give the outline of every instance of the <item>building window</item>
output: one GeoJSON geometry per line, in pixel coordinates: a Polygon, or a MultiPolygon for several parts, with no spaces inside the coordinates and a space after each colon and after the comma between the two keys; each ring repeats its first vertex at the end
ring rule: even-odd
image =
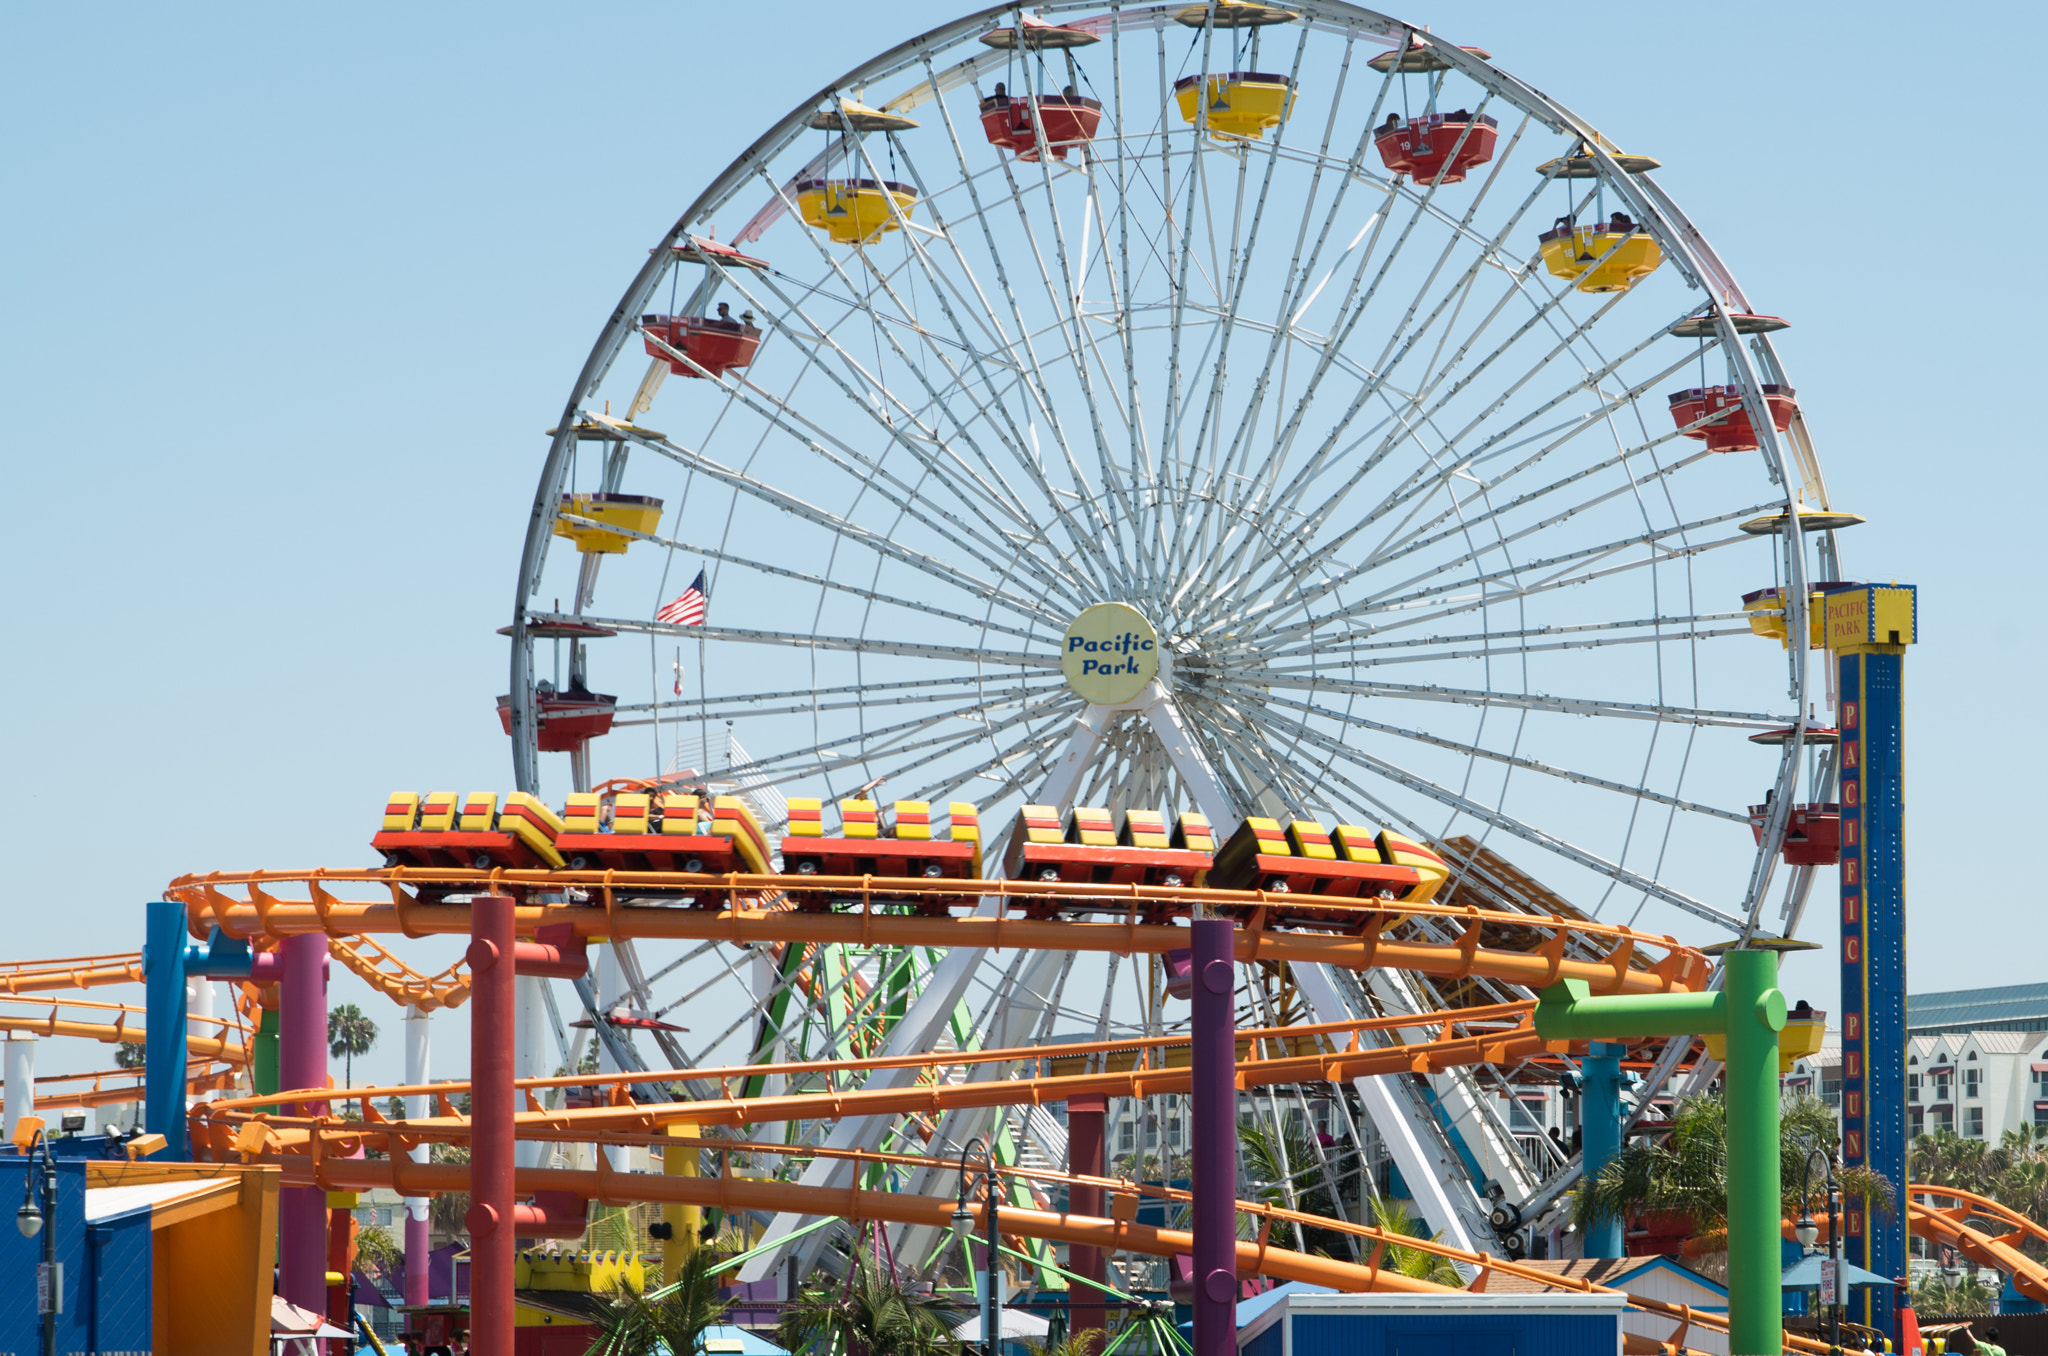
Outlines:
{"type": "Polygon", "coordinates": [[[2048,1102],[2036,1103],[2034,1114],[2034,1123],[2037,1129],[2048,1130],[2048,1102]]]}
{"type": "Polygon", "coordinates": [[[1909,1100],[1916,1101],[1920,1098],[1921,1085],[1920,1081],[1921,1077],[1918,1073],[1909,1073],[1907,1077],[1909,1100]]]}
{"type": "Polygon", "coordinates": [[[1135,1126],[1133,1121],[1125,1120],[1119,1125],[1119,1153],[1130,1154],[1135,1150],[1135,1126]]]}
{"type": "Polygon", "coordinates": [[[1909,1111],[1909,1132],[1911,1136],[1916,1138],[1924,1133],[1924,1111],[1918,1107],[1911,1107],[1909,1111]]]}
{"type": "Polygon", "coordinates": [[[1966,1109],[1965,1132],[1969,1137],[1982,1139],[1984,1132],[1984,1115],[1982,1106],[1974,1106],[1966,1109]]]}
{"type": "Polygon", "coordinates": [[[1934,1107],[1934,1129],[1939,1130],[1953,1131],[1954,1127],[1953,1108],[1946,1106],[1934,1107]]]}
{"type": "Polygon", "coordinates": [[[1963,1080],[1964,1086],[1964,1094],[1966,1098],[1975,1098],[1979,1096],[1980,1079],[1981,1069],[1973,1067],[1964,1070],[1963,1080]]]}

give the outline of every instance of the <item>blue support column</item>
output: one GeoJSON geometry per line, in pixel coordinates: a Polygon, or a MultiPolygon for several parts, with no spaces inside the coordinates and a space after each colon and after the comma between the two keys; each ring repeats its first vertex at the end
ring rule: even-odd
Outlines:
{"type": "MultiPolygon", "coordinates": [[[[1628,1047],[1620,1043],[1592,1042],[1581,1062],[1581,1143],[1583,1179],[1594,1179],[1619,1148],[1622,1116],[1620,1097],[1622,1081],[1620,1062],[1628,1047]]],[[[1583,1241],[1585,1258],[1619,1258],[1623,1256],[1623,1221],[1617,1217],[1588,1227],[1583,1241]]]]}
{"type": "Polygon", "coordinates": [[[165,1156],[179,1161],[188,1158],[186,1119],[187,1075],[186,968],[187,956],[186,908],[181,902],[157,900],[148,902],[144,956],[145,988],[145,1131],[166,1135],[165,1156]]]}
{"type": "Polygon", "coordinates": [[[252,954],[247,940],[227,937],[216,926],[205,948],[188,944],[186,907],[180,902],[156,900],[147,905],[146,942],[143,952],[145,992],[145,1131],[164,1134],[168,1144],[159,1153],[172,1160],[187,1160],[187,1034],[186,983],[188,976],[241,979],[252,975],[252,954]]]}
{"type": "MultiPolygon", "coordinates": [[[[1905,913],[1901,714],[1903,655],[1864,652],[1839,655],[1842,755],[1842,1007],[1845,1164],[1870,1168],[1891,1180],[1900,1205],[1889,1214],[1867,1210],[1861,1199],[1845,1201],[1845,1240],[1850,1261],[1882,1276],[1907,1275],[1907,1226],[1904,1205],[1909,1145],[1905,1088],[1905,913]]],[[[1874,1287],[1863,1290],[1858,1320],[1890,1333],[1896,1308],[1893,1292],[1874,1287]]]]}

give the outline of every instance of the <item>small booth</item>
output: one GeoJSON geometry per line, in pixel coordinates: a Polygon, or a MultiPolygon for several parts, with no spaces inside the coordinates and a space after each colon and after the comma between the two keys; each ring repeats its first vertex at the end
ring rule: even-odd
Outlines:
{"type": "Polygon", "coordinates": [[[1619,1356],[1624,1349],[1623,1326],[1627,1297],[1621,1293],[1587,1294],[1499,1295],[1464,1293],[1417,1295],[1385,1293],[1325,1294],[1287,1292],[1238,1331],[1238,1349],[1247,1356],[1407,1356],[1411,1353],[1455,1353],[1459,1356],[1619,1356]]]}

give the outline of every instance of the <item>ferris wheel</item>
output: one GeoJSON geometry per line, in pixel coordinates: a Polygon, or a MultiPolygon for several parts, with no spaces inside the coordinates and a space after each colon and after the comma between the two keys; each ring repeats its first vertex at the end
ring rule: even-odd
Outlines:
{"type": "MultiPolygon", "coordinates": [[[[1827,800],[1834,775],[1806,647],[1766,641],[1806,635],[1810,580],[1840,575],[1822,468],[1763,316],[1638,156],[1471,49],[1348,3],[1056,4],[975,12],[861,64],[776,122],[691,202],[637,270],[577,378],[541,472],[520,566],[505,714],[521,790],[592,789],[592,750],[613,776],[694,779],[747,797],[774,842],[790,796],[948,807],[977,816],[992,865],[1023,805],[1201,813],[1225,836],[1248,816],[1382,826],[1441,851],[1461,888],[1503,904],[1535,888],[1600,920],[1717,939],[1796,926],[1813,868],[1776,871],[1793,802],[1827,800]]],[[[1157,964],[1025,953],[762,952],[711,944],[672,956],[624,952],[621,984],[650,1020],[690,1015],[692,1031],[659,1033],[676,1063],[1018,1046],[1172,1028],[1177,1016],[1157,964]]],[[[1453,1242],[1484,1229],[1488,1207],[1441,1141],[1438,1110],[1384,1089],[1340,1105],[1336,1142],[1409,1141],[1403,1173],[1453,1242]]],[[[1278,972],[1251,980],[1242,1002],[1281,1022],[1494,1001],[1403,982],[1278,972]]],[[[1017,1155],[1052,1151],[1050,1118],[958,1111],[941,1124],[836,1123],[791,1130],[843,1148],[1006,1132],[1017,1155]]],[[[1472,1074],[1437,1087],[1507,1192],[1533,1197],[1553,1167],[1519,1152],[1472,1074]]],[[[820,1242],[777,1220],[750,1276],[820,1242]]],[[[850,1181],[851,1164],[819,1159],[811,1178],[850,1181]]]]}

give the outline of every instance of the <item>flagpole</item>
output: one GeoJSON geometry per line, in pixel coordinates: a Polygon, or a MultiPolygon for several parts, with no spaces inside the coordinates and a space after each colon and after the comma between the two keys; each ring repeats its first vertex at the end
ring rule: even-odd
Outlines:
{"type": "Polygon", "coordinates": [[[656,760],[654,774],[657,779],[661,776],[663,770],[660,765],[661,738],[660,723],[660,710],[661,704],[658,693],[658,666],[657,637],[650,632],[650,678],[654,696],[653,705],[653,739],[655,746],[656,760]]]}

